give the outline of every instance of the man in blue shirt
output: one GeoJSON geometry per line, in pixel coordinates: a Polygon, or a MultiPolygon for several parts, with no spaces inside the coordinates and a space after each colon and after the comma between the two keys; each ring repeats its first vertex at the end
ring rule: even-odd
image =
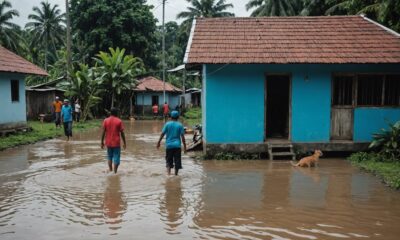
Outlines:
{"type": "Polygon", "coordinates": [[[64,99],[64,105],[62,106],[61,113],[61,118],[62,124],[63,122],[65,136],[67,136],[67,141],[69,141],[69,138],[72,137],[72,108],[69,104],[69,100],[68,99],[64,99]]]}
{"type": "Polygon", "coordinates": [[[184,152],[186,152],[186,144],[184,134],[184,129],[182,124],[178,121],[179,115],[178,111],[171,111],[171,117],[172,121],[167,122],[164,126],[157,145],[157,150],[160,146],[160,144],[164,136],[166,135],[166,162],[167,174],[170,175],[171,169],[175,167],[175,175],[179,175],[178,174],[179,169],[182,169],[181,158],[181,141],[184,147],[184,152]]]}

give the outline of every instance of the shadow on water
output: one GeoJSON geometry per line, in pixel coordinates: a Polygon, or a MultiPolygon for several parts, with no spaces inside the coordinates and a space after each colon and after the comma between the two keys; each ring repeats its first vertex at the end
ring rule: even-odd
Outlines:
{"type": "Polygon", "coordinates": [[[178,177],[167,177],[165,173],[164,149],[157,150],[155,146],[162,128],[162,122],[152,121],[125,122],[128,148],[122,152],[120,169],[117,175],[107,173],[106,153],[99,146],[101,133],[99,129],[75,135],[73,141],[67,143],[60,138],[4,151],[0,155],[0,239],[194,239],[378,239],[397,240],[400,233],[398,226],[400,219],[400,193],[386,187],[376,178],[352,167],[346,160],[334,158],[322,158],[318,168],[294,168],[286,161],[248,160],[244,161],[196,161],[189,155],[183,155],[183,169],[178,177]]]}

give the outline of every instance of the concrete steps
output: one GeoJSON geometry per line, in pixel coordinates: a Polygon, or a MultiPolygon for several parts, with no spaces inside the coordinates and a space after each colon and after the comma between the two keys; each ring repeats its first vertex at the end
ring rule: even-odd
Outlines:
{"type": "Polygon", "coordinates": [[[285,157],[285,156],[289,157],[293,160],[296,160],[296,156],[293,150],[293,145],[289,143],[268,143],[268,151],[269,159],[272,160],[277,159],[274,157],[285,157]]]}

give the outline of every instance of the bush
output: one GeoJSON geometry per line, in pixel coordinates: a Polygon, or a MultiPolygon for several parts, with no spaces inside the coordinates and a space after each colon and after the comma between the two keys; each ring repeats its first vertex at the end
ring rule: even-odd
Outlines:
{"type": "Polygon", "coordinates": [[[242,153],[224,152],[220,152],[213,156],[208,156],[207,159],[224,160],[253,160],[258,159],[260,158],[259,154],[251,153],[242,153]]]}
{"type": "Polygon", "coordinates": [[[383,156],[385,161],[400,161],[400,121],[399,121],[394,124],[389,124],[389,130],[383,129],[379,133],[373,134],[373,140],[369,146],[371,149],[375,149],[379,151],[379,153],[383,156]]]}

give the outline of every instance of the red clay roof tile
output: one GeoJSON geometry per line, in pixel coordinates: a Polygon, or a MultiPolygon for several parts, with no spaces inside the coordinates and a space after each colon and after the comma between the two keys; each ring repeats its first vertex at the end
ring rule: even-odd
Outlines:
{"type": "Polygon", "coordinates": [[[1,46],[0,47],[0,72],[8,72],[17,73],[30,74],[37,75],[48,76],[48,73],[39,67],[14,53],[7,49],[1,46]]]}
{"type": "Polygon", "coordinates": [[[200,18],[196,20],[188,55],[187,64],[193,64],[212,63],[216,64],[237,63],[400,63],[400,36],[390,32],[361,16],[323,16],[321,17],[271,17],[249,18],[200,18]]]}
{"type": "MultiPolygon", "coordinates": [[[[144,78],[139,80],[139,84],[136,86],[135,91],[145,91],[158,92],[162,92],[163,90],[163,81],[151,76],[144,78]]],[[[182,90],[176,87],[169,83],[165,82],[165,91],[168,92],[181,92],[182,90]]]]}

